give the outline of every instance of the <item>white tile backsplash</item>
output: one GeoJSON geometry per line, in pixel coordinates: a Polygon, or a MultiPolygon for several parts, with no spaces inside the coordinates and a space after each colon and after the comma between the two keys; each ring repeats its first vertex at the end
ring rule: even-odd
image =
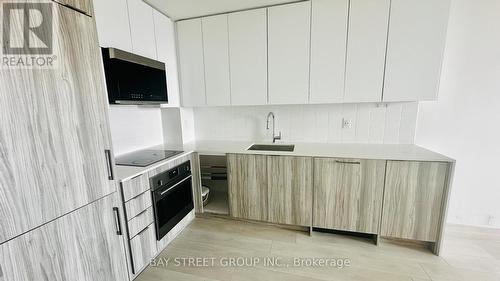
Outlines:
{"type": "Polygon", "coordinates": [[[416,121],[418,110],[418,102],[402,103],[378,104],[373,103],[355,104],[301,105],[259,106],[221,107],[206,107],[193,109],[194,113],[194,121],[196,140],[271,141],[271,129],[266,131],[266,117],[270,111],[274,112],[276,119],[276,132],[282,131],[282,141],[287,142],[350,143],[414,143],[416,121]],[[343,118],[352,120],[353,127],[349,129],[342,129],[342,122],[343,118]]]}
{"type": "Polygon", "coordinates": [[[161,144],[164,142],[163,131],[162,117],[160,108],[156,107],[140,106],[135,106],[129,105],[125,106],[119,105],[111,105],[109,109],[109,114],[114,153],[117,156],[133,151],[161,144]]]}

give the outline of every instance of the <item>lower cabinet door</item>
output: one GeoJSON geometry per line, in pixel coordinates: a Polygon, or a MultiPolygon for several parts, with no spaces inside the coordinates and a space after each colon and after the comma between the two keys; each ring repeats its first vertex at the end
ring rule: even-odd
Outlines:
{"type": "Polygon", "coordinates": [[[432,242],[436,242],[439,232],[439,222],[441,215],[446,182],[449,171],[449,164],[440,162],[389,161],[387,162],[387,168],[381,232],[381,236],[432,242]]]}
{"type": "Polygon", "coordinates": [[[118,224],[119,219],[113,209],[118,203],[116,192],[58,219],[0,245],[0,280],[13,281],[64,281],[68,280],[89,281],[123,281],[128,280],[126,258],[124,250],[123,239],[116,233],[120,228],[118,224]]]}
{"type": "Polygon", "coordinates": [[[229,209],[231,217],[254,220],[267,221],[268,217],[267,166],[267,156],[259,155],[227,154],[228,168],[229,209]]]}
{"type": "Polygon", "coordinates": [[[312,210],[313,185],[312,176],[312,157],[296,157],[274,156],[267,156],[267,163],[268,191],[268,221],[274,223],[307,226],[311,226],[312,210]]]}
{"type": "Polygon", "coordinates": [[[148,265],[151,260],[157,253],[157,248],[155,226],[154,224],[151,224],[130,240],[130,248],[132,256],[133,268],[134,266],[132,273],[135,275],[139,273],[144,267],[148,265]]]}
{"type": "Polygon", "coordinates": [[[316,158],[314,161],[314,193],[313,226],[321,228],[376,234],[378,233],[383,198],[385,169],[386,160],[378,160],[340,159],[330,158],[316,158]]]}

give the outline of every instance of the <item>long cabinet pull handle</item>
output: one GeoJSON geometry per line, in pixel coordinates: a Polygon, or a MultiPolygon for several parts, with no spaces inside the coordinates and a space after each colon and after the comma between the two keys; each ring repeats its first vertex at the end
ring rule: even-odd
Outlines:
{"type": "Polygon", "coordinates": [[[114,173],[112,165],[111,150],[107,149],[106,148],[105,152],[107,164],[108,174],[108,179],[110,180],[114,180],[114,173]]]}
{"type": "Polygon", "coordinates": [[[117,230],[116,234],[120,236],[122,235],[122,230],[120,220],[119,210],[118,207],[113,207],[113,210],[115,214],[115,222],[117,230]]]}
{"type": "Polygon", "coordinates": [[[336,160],[336,163],[342,164],[346,164],[359,165],[362,163],[358,161],[356,162],[346,161],[342,161],[336,160]]]}

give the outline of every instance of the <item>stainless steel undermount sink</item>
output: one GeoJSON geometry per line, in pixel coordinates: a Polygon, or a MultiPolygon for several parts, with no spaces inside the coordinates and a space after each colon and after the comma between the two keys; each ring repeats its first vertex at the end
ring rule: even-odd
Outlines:
{"type": "Polygon", "coordinates": [[[270,151],[289,152],[293,152],[295,147],[295,145],[285,145],[267,144],[255,144],[250,147],[246,150],[259,151],[270,151]]]}

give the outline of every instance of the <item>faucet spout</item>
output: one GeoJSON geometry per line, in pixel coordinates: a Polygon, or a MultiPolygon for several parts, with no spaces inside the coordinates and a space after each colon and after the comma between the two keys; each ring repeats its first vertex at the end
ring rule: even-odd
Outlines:
{"type": "Polygon", "coordinates": [[[273,127],[272,131],[272,135],[273,139],[272,142],[275,143],[277,139],[278,140],[281,140],[281,131],[278,136],[276,136],[275,131],[275,116],[273,112],[269,112],[267,116],[267,118],[266,129],[269,130],[269,123],[271,116],[272,118],[272,127],[273,127]]]}

